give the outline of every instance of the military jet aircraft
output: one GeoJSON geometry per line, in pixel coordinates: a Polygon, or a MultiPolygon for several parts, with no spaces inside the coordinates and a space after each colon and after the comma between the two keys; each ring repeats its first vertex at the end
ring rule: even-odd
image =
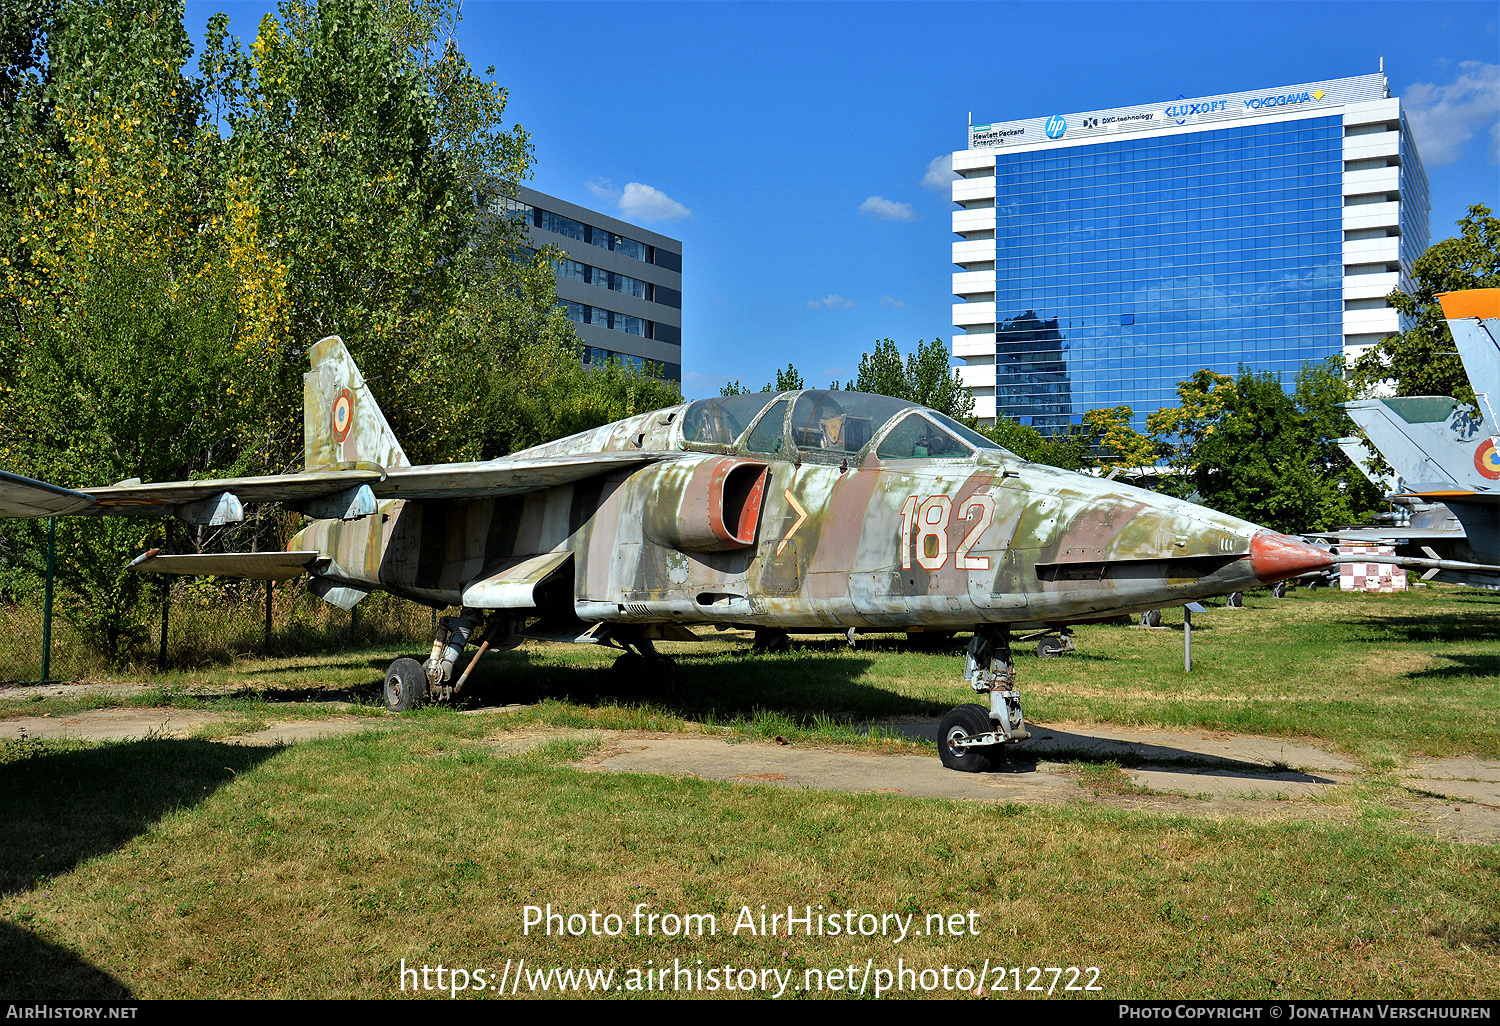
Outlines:
{"type": "Polygon", "coordinates": [[[1403,493],[1394,498],[1414,508],[1412,523],[1406,527],[1345,529],[1320,536],[1336,541],[1391,540],[1402,544],[1394,557],[1357,555],[1350,558],[1365,562],[1385,562],[1429,572],[1423,576],[1480,588],[1500,589],[1500,465],[1491,395],[1500,400],[1500,288],[1447,294],[1440,297],[1467,374],[1485,413],[1479,417],[1452,397],[1434,396],[1369,399],[1345,404],[1344,409],[1381,453],[1402,481],[1403,493]],[[1407,550],[1412,547],[1424,553],[1421,557],[1407,550]]]}
{"type": "Polygon", "coordinates": [[[1027,462],[941,413],[890,397],[818,389],[704,399],[636,416],[488,462],[412,467],[341,340],[328,337],[314,346],[304,383],[306,471],[288,475],[69,490],[9,475],[0,484],[0,515],[99,514],[176,516],[191,523],[228,523],[243,517],[244,502],[277,501],[312,518],[283,553],[144,554],[137,570],[275,579],[308,575],[311,591],[345,608],[377,589],[462,614],[443,618],[426,662],[399,658],[388,668],[384,699],[391,710],[453,695],[473,666],[453,681],[454,665],[471,640],[484,652],[537,638],[609,645],[624,650],[616,667],[671,682],[677,670],[653,642],[694,636],[688,628],[713,626],[802,632],[973,630],[964,679],[987,703],[959,705],[942,720],[940,751],[946,766],[984,770],[1027,733],[1011,656],[1010,630],[1088,622],[1237,591],[1330,564],[1327,552],[1239,519],[1112,481],[1027,462]]]}

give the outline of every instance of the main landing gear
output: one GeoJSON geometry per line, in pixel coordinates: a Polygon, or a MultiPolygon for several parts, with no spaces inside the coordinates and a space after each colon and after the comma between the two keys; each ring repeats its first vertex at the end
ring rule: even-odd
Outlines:
{"type": "Polygon", "coordinates": [[[671,657],[657,651],[651,640],[641,637],[615,636],[606,642],[626,650],[612,665],[610,672],[616,683],[626,690],[648,690],[669,694],[676,692],[680,679],[676,663],[671,657]]]}
{"type": "Polygon", "coordinates": [[[389,666],[385,681],[383,696],[386,709],[395,712],[404,711],[424,701],[451,701],[462,688],[482,656],[492,648],[503,650],[516,647],[522,640],[520,633],[521,621],[510,613],[498,611],[488,614],[466,608],[458,617],[441,617],[429,657],[423,664],[410,657],[399,658],[389,666]],[[481,627],[482,631],[478,636],[479,649],[457,680],[450,683],[453,669],[463,649],[481,627]]]}
{"type": "Polygon", "coordinates": [[[1009,627],[996,625],[979,625],[975,630],[967,655],[964,678],[978,695],[988,695],[989,707],[975,703],[961,705],[950,711],[941,722],[938,741],[942,763],[947,768],[967,772],[983,772],[993,768],[1005,759],[1003,746],[1029,738],[1016,688],[1009,627]]]}

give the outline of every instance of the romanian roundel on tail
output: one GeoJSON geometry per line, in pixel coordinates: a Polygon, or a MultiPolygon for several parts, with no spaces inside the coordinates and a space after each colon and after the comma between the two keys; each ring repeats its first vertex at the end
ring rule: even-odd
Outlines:
{"type": "Polygon", "coordinates": [[[409,462],[353,359],[338,336],[323,338],[310,350],[311,370],[304,374],[304,424],[306,469],[311,472],[345,469],[356,463],[374,464],[386,469],[409,466],[409,462]]]}

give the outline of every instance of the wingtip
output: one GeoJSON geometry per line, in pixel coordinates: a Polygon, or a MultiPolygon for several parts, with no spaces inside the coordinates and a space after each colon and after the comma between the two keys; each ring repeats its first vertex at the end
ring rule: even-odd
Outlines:
{"type": "Polygon", "coordinates": [[[1438,294],[1438,298],[1447,320],[1464,318],[1495,319],[1500,317],[1500,288],[1489,288],[1458,291],[1438,294]]]}

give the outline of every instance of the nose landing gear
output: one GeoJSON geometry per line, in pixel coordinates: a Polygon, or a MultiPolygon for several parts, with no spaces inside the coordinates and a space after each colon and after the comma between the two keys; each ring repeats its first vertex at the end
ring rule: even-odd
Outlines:
{"type": "Polygon", "coordinates": [[[980,625],[976,629],[968,651],[964,677],[976,693],[989,696],[989,707],[972,703],[952,709],[941,722],[939,733],[940,758],[946,768],[967,772],[985,772],[1004,760],[1004,746],[1029,738],[1015,681],[1008,626],[980,625]]]}

